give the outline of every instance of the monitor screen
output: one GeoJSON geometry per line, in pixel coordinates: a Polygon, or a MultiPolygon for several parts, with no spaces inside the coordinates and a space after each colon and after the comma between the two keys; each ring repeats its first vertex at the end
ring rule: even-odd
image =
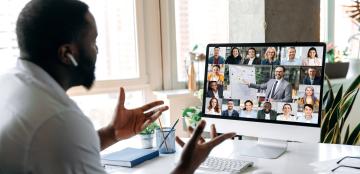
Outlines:
{"type": "Polygon", "coordinates": [[[202,111],[204,117],[238,120],[283,124],[298,125],[314,127],[320,127],[322,99],[322,93],[326,45],[325,43],[248,43],[238,44],[209,44],[207,47],[205,71],[203,106],[202,111]]]}

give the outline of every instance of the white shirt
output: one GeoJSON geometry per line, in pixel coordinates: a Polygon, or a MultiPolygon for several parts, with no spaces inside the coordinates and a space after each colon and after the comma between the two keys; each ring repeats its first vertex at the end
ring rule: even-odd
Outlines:
{"type": "Polygon", "coordinates": [[[276,119],[278,121],[296,121],[296,117],[294,116],[289,116],[288,118],[290,119],[286,119],[286,117],[282,114],[280,115],[278,115],[276,119]]]}
{"type": "Polygon", "coordinates": [[[216,115],[220,115],[221,113],[215,111],[214,108],[210,108],[212,109],[207,109],[207,114],[216,115]]]}
{"type": "Polygon", "coordinates": [[[307,119],[306,120],[305,115],[303,115],[299,116],[297,120],[298,122],[309,123],[317,124],[318,122],[318,116],[317,114],[313,114],[311,119],[307,119]]]}
{"type": "Polygon", "coordinates": [[[266,120],[270,120],[270,113],[265,113],[265,118],[266,120]]]}
{"type": "Polygon", "coordinates": [[[250,58],[248,64],[248,65],[252,65],[253,61],[254,61],[255,57],[254,58],[250,58]]]}
{"type": "Polygon", "coordinates": [[[57,82],[42,69],[38,66],[30,62],[23,60],[18,60],[16,68],[4,75],[0,76],[0,91],[1,95],[0,106],[1,113],[0,130],[0,173],[10,173],[25,174],[29,173],[44,174],[73,174],[78,173],[101,174],[105,173],[100,163],[100,143],[98,135],[89,119],[85,116],[77,106],[67,95],[57,82]]]}
{"type": "Polygon", "coordinates": [[[219,96],[218,89],[215,93],[213,90],[214,97],[218,99],[219,99],[219,96]]]}
{"type": "MultiPolygon", "coordinates": [[[[250,111],[242,110],[241,111],[240,117],[251,118],[257,118],[257,112],[254,110],[250,111]]],[[[270,116],[269,117],[270,119],[270,116]]]]}

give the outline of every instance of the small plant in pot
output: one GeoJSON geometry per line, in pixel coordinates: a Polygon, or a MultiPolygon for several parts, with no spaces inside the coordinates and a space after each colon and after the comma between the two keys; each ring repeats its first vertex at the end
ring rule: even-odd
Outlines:
{"type": "Polygon", "coordinates": [[[159,125],[157,123],[153,122],[142,131],[141,131],[139,135],[141,139],[142,147],[143,148],[152,148],[153,146],[153,140],[155,129],[159,128],[159,125]]]}

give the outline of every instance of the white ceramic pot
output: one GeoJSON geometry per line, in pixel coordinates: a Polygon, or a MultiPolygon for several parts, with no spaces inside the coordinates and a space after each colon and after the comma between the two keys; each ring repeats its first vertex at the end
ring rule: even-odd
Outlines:
{"type": "Polygon", "coordinates": [[[357,77],[360,73],[360,59],[349,59],[349,67],[346,78],[349,79],[353,79],[357,77]]]}
{"type": "Polygon", "coordinates": [[[152,148],[153,146],[153,134],[148,134],[146,135],[139,135],[141,139],[142,148],[149,149],[147,148],[152,148]]]}

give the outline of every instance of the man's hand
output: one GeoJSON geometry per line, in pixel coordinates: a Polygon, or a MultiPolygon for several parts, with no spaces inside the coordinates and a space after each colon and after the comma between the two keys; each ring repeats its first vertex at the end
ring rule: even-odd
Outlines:
{"type": "Polygon", "coordinates": [[[125,93],[123,88],[120,88],[120,94],[118,104],[115,111],[113,119],[109,125],[99,130],[99,134],[101,143],[101,149],[104,149],[120,140],[126,139],[131,137],[137,134],[147,127],[150,124],[156,120],[164,111],[168,110],[168,106],[161,106],[154,110],[150,110],[155,107],[163,104],[163,101],[156,101],[135,109],[127,109],[124,107],[125,99],[125,93]]]}
{"type": "Polygon", "coordinates": [[[204,129],[206,123],[202,120],[197,127],[195,133],[191,127],[189,127],[189,132],[194,134],[186,145],[179,137],[176,137],[176,141],[180,146],[184,147],[178,166],[174,169],[173,174],[188,174],[193,173],[198,167],[207,157],[212,149],[216,146],[221,143],[226,139],[234,137],[237,134],[233,133],[228,133],[218,136],[217,135],[216,130],[214,125],[211,125],[211,138],[213,139],[206,143],[205,141],[201,136],[204,129]]]}

